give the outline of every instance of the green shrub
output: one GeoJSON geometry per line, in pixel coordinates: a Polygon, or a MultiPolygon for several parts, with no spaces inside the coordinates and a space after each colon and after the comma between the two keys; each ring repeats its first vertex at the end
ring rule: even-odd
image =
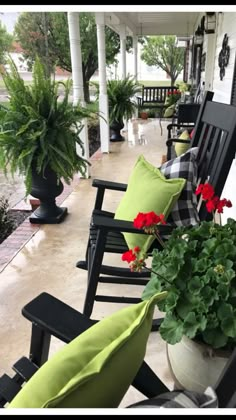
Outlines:
{"type": "Polygon", "coordinates": [[[0,197],[0,243],[2,243],[11,232],[14,228],[14,221],[9,214],[8,209],[9,211],[9,205],[8,200],[4,197],[0,197]]]}

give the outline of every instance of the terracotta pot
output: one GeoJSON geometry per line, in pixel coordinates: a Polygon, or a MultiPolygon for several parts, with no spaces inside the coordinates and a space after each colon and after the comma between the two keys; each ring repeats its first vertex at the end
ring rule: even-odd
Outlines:
{"type": "Polygon", "coordinates": [[[177,387],[195,391],[203,392],[208,386],[214,386],[227,361],[230,356],[230,352],[220,350],[215,350],[205,344],[197,342],[184,336],[180,343],[173,345],[167,344],[167,353],[169,366],[177,387]]]}
{"type": "Polygon", "coordinates": [[[140,117],[143,119],[148,119],[148,113],[146,112],[140,112],[140,117]]]}

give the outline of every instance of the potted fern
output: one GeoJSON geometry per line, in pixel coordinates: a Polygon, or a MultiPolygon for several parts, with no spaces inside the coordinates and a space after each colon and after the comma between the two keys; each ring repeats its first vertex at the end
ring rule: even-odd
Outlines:
{"type": "Polygon", "coordinates": [[[110,141],[123,141],[124,139],[122,135],[121,136],[120,131],[124,126],[124,119],[128,120],[132,117],[137,107],[137,103],[135,97],[136,93],[140,92],[140,87],[139,83],[134,80],[131,76],[127,76],[125,79],[109,80],[107,83],[107,89],[109,110],[110,128],[111,132],[110,141]]]}
{"type": "Polygon", "coordinates": [[[26,196],[30,193],[35,197],[40,199],[40,205],[29,219],[34,223],[61,223],[68,209],[57,207],[55,199],[63,190],[62,178],[69,184],[75,173],[85,174],[88,163],[84,157],[83,143],[80,138],[80,134],[82,127],[82,119],[91,113],[80,105],[73,106],[69,99],[72,82],[70,79],[64,82],[55,80],[55,76],[50,78],[46,77],[45,67],[37,57],[33,69],[33,82],[28,86],[20,76],[13,61],[9,60],[9,71],[0,71],[9,95],[9,109],[1,110],[0,119],[0,167],[4,168],[5,175],[9,172],[13,175],[18,173],[24,176],[26,191],[26,196]],[[59,89],[63,99],[59,100],[59,89]],[[79,149],[80,155],[78,155],[77,148],[79,149]]]}

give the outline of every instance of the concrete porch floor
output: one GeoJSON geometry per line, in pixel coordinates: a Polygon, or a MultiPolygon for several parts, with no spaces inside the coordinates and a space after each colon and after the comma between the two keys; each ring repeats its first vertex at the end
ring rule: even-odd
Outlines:
{"type": "MultiPolygon", "coordinates": [[[[155,119],[142,120],[138,119],[128,125],[128,132],[124,133],[125,141],[121,142],[111,143],[111,149],[109,154],[96,153],[91,160],[91,177],[87,179],[80,179],[63,203],[68,209],[68,216],[60,225],[41,225],[39,229],[4,269],[0,275],[0,341],[1,345],[0,370],[0,376],[4,373],[13,374],[11,367],[15,361],[24,355],[28,356],[31,330],[31,324],[20,314],[23,306],[43,291],[50,293],[76,309],[82,312],[86,286],[86,272],[75,267],[76,261],[84,259],[88,235],[90,217],[94,204],[96,189],[91,186],[92,179],[97,178],[120,182],[127,182],[138,155],[143,154],[148,161],[157,166],[161,164],[162,155],[166,153],[166,126],[167,122],[163,121],[163,135],[161,136],[159,120],[155,119]]],[[[173,383],[168,367],[166,355],[166,344],[161,339],[158,332],[152,332],[149,339],[145,359],[164,382],[172,389],[173,383]]],[[[108,303],[96,302],[91,318],[99,319],[120,309],[125,305],[108,303]]],[[[104,209],[114,211],[122,195],[118,192],[107,191],[104,202],[104,209]]],[[[123,407],[143,399],[144,396],[131,387],[120,405],[123,407]]],[[[132,296],[140,296],[142,289],[137,286],[122,286],[122,293],[128,293],[132,296]]],[[[106,287],[111,292],[118,294],[121,287],[113,285],[99,285],[99,292],[106,293],[106,287]]],[[[50,350],[50,355],[65,344],[53,338],[50,350]]],[[[109,256],[110,260],[116,259],[117,264],[122,264],[120,256],[116,257],[109,256]]]]}

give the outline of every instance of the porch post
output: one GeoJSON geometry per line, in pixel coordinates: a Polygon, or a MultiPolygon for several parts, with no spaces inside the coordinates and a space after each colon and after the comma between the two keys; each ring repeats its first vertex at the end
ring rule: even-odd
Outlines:
{"type": "MultiPolygon", "coordinates": [[[[80,35],[79,12],[67,12],[68,24],[70,45],[71,63],[72,69],[73,91],[73,105],[76,106],[80,102],[82,106],[85,106],[84,97],[83,84],[82,63],[80,35]]],[[[87,121],[86,117],[83,121],[83,128],[80,134],[80,137],[83,143],[85,152],[84,156],[88,161],[89,157],[88,130],[87,121]]],[[[90,175],[90,169],[87,165],[86,176],[87,179],[90,175]]],[[[77,146],[77,153],[81,154],[80,146],[77,146]]]]}
{"type": "MultiPolygon", "coordinates": [[[[123,79],[126,77],[126,30],[125,25],[121,24],[120,26],[119,24],[120,45],[121,63],[121,73],[120,78],[123,79]]],[[[126,131],[128,130],[128,123],[126,119],[124,119],[124,126],[123,130],[126,131]]]]}
{"type": "Polygon", "coordinates": [[[138,76],[138,64],[137,66],[138,58],[138,38],[137,36],[133,36],[133,45],[134,61],[134,77],[137,82],[138,76]]]}
{"type": "MultiPolygon", "coordinates": [[[[133,44],[134,62],[134,70],[133,72],[134,74],[134,78],[137,82],[138,78],[138,38],[137,36],[133,36],[133,44]]],[[[135,113],[135,117],[138,118],[138,108],[136,108],[135,113]]]]}
{"type": "Polygon", "coordinates": [[[121,77],[122,79],[126,77],[126,32],[125,25],[120,25],[119,31],[120,39],[120,43],[121,61],[121,77]]]}
{"type": "Polygon", "coordinates": [[[101,149],[102,153],[109,153],[109,124],[108,101],[106,81],[106,65],[105,42],[105,18],[104,13],[100,12],[95,13],[97,28],[97,34],[98,56],[99,82],[99,111],[101,115],[100,118],[100,129],[101,149]]]}

